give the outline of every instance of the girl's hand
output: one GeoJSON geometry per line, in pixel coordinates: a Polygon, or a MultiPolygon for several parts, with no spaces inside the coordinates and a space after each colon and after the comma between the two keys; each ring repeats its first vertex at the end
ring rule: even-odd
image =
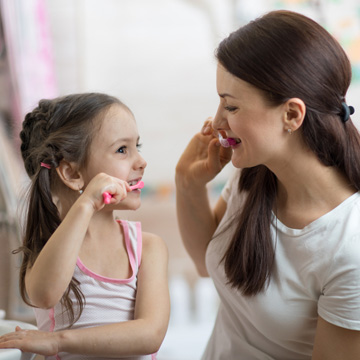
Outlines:
{"type": "Polygon", "coordinates": [[[15,332],[9,333],[4,335],[0,337],[0,349],[13,348],[19,349],[24,352],[36,353],[45,356],[50,356],[58,354],[58,341],[57,343],[58,334],[55,332],[44,332],[36,330],[25,330],[17,326],[15,332]]]}
{"type": "Polygon", "coordinates": [[[86,187],[81,197],[84,199],[87,199],[91,201],[95,210],[97,211],[102,209],[105,205],[103,195],[104,192],[107,192],[111,195],[110,204],[117,204],[122,201],[127,197],[127,193],[131,190],[129,184],[125,181],[111,176],[104,173],[99,173],[92,179],[86,187]]]}
{"type": "Polygon", "coordinates": [[[176,184],[187,188],[195,186],[203,186],[217,175],[230,160],[232,155],[232,151],[231,148],[225,148],[221,146],[217,136],[218,134],[212,127],[212,119],[208,118],[204,123],[201,132],[195,135],[190,142],[179,160],[176,169],[176,184]]]}

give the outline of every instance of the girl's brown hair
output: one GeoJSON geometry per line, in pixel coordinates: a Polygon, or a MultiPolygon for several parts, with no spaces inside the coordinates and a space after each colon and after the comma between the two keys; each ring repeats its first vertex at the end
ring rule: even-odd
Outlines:
{"type": "MultiPolygon", "coordinates": [[[[281,104],[294,97],[302,99],[306,106],[306,114],[301,130],[304,141],[324,165],[337,167],[349,179],[349,184],[360,190],[360,139],[359,134],[351,119],[346,122],[341,121],[342,107],[351,79],[351,65],[342,47],[327,31],[314,21],[302,15],[288,11],[273,11],[253,21],[234,32],[221,42],[216,52],[216,56],[220,64],[230,73],[262,90],[267,101],[275,106],[281,104]]],[[[237,228],[223,259],[227,276],[231,285],[239,289],[246,295],[253,295],[265,289],[270,278],[274,263],[274,249],[270,231],[271,216],[275,203],[277,187],[277,177],[265,166],[261,165],[255,167],[243,169],[239,182],[239,191],[247,194],[247,200],[237,219],[237,228]]]]}
{"type": "MultiPolygon", "coordinates": [[[[31,180],[24,238],[22,246],[14,252],[23,252],[23,258],[20,270],[20,292],[23,299],[26,303],[32,306],[27,296],[25,282],[25,276],[27,269],[32,267],[37,257],[48,240],[60,224],[61,220],[58,210],[53,201],[52,190],[57,189],[61,186],[56,170],[61,160],[77,163],[80,168],[86,165],[89,147],[95,133],[100,128],[102,115],[114,104],[124,105],[114,97],[98,93],[85,93],[69,95],[51,100],[41,100],[36,108],[25,116],[20,134],[21,142],[21,152],[26,171],[31,180]],[[50,165],[50,169],[40,166],[41,162],[50,165]]],[[[69,313],[70,324],[72,324],[80,317],[84,304],[85,299],[79,287],[79,283],[74,277],[60,301],[69,313]],[[79,303],[80,312],[75,315],[69,294],[71,290],[79,303]]]]}

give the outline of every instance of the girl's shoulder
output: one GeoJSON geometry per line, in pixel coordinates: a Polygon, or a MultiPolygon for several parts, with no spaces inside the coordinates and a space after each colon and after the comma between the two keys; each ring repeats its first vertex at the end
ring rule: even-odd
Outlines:
{"type": "Polygon", "coordinates": [[[147,251],[145,250],[151,251],[155,249],[162,250],[166,250],[167,252],[167,246],[164,240],[159,236],[155,234],[143,231],[142,234],[143,251],[147,251]]]}
{"type": "Polygon", "coordinates": [[[154,262],[163,262],[165,265],[168,261],[168,249],[166,244],[164,240],[159,236],[155,234],[147,232],[142,232],[142,264],[146,263],[150,264],[154,262]]]}
{"type": "Polygon", "coordinates": [[[156,256],[157,252],[159,256],[161,255],[166,258],[168,257],[168,249],[166,244],[163,239],[159,236],[153,233],[142,231],[141,222],[137,221],[132,221],[117,219],[117,220],[129,233],[133,232],[139,240],[139,236],[141,233],[141,238],[142,258],[148,254],[153,254],[156,256]]]}

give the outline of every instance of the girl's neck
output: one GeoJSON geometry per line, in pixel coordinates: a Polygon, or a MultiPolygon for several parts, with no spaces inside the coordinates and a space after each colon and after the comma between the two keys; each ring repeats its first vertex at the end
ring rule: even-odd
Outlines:
{"type": "Polygon", "coordinates": [[[97,239],[101,239],[101,241],[112,238],[114,234],[118,232],[119,226],[115,219],[112,211],[101,211],[94,214],[90,221],[87,233],[86,238],[97,241],[97,239]]]}

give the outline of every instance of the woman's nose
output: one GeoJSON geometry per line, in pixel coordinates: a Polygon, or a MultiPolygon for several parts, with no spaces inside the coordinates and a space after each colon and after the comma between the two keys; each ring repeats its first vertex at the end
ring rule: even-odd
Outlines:
{"type": "Polygon", "coordinates": [[[213,129],[218,130],[216,131],[223,130],[224,130],[228,128],[226,116],[225,118],[224,109],[223,111],[222,106],[219,106],[216,113],[215,117],[213,119],[212,125],[213,129]]]}

